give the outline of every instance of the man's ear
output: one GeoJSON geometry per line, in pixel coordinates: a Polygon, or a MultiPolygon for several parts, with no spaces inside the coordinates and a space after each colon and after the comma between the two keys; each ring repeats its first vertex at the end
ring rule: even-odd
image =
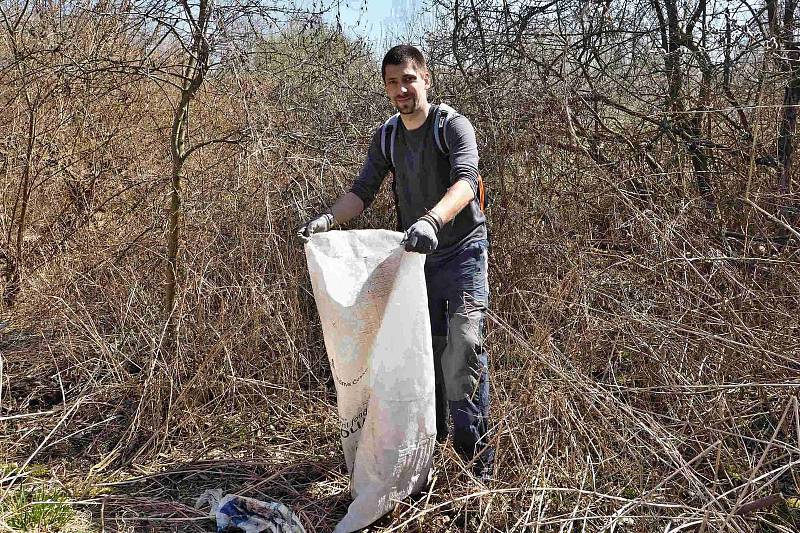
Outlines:
{"type": "Polygon", "coordinates": [[[430,89],[431,85],[431,76],[430,71],[426,68],[423,73],[423,78],[425,82],[425,87],[426,89],[430,89]]]}

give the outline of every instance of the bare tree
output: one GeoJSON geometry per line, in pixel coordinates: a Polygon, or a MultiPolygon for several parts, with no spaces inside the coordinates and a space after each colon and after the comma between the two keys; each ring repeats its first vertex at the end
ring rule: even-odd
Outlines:
{"type": "Polygon", "coordinates": [[[718,203],[716,188],[740,187],[749,191],[754,178],[780,164],[779,194],[786,195],[790,184],[792,138],[795,121],[796,49],[792,36],[796,1],[754,9],[746,2],[722,4],[705,0],[683,3],[672,0],[646,0],[639,2],[576,2],[568,0],[530,3],[478,1],[438,2],[440,20],[448,21],[428,41],[438,68],[452,68],[465,82],[465,88],[452,93],[481,95],[492,104],[486,108],[478,97],[479,117],[493,117],[489,131],[495,131],[504,106],[514,107],[510,120],[524,117],[521,132],[540,132],[549,118],[539,111],[561,105],[566,114],[556,114],[547,135],[536,134],[537,141],[565,150],[575,149],[626,184],[630,184],[636,197],[644,198],[650,193],[649,177],[688,174],[704,206],[713,211],[718,203]],[[773,156],[775,146],[754,123],[766,117],[759,110],[770,101],[759,87],[785,78],[783,114],[779,128],[777,157],[773,156]],[[775,78],[765,71],[764,57],[771,56],[771,34],[779,41],[781,73],[775,78]],[[630,175],[629,167],[643,162],[648,173],[630,175]],[[743,167],[753,167],[732,182],[728,175],[743,167]],[[766,11],[770,12],[767,25],[762,20],[766,11]],[[528,100],[526,107],[510,104],[528,100]],[[513,79],[503,77],[513,71],[513,79]]]}
{"type": "Polygon", "coordinates": [[[188,146],[189,116],[190,103],[200,87],[209,68],[210,46],[210,23],[214,8],[214,0],[200,0],[195,9],[185,0],[180,3],[183,10],[183,22],[187,23],[190,29],[190,43],[185,49],[185,55],[180,82],[180,92],[173,116],[170,139],[170,150],[172,162],[170,185],[170,203],[168,216],[165,291],[164,298],[164,310],[168,318],[165,339],[171,350],[176,349],[177,323],[175,304],[178,281],[181,213],[183,168],[188,157],[200,145],[188,146]]]}
{"type": "MultiPolygon", "coordinates": [[[[766,4],[769,26],[776,50],[776,60],[780,70],[787,77],[783,94],[783,105],[778,137],[778,159],[779,165],[778,194],[784,198],[792,192],[791,183],[794,143],[797,127],[797,108],[800,103],[800,47],[796,37],[798,10],[798,2],[794,0],[784,0],[782,14],[780,13],[779,4],[776,0],[768,0],[766,4]]],[[[784,204],[782,209],[784,214],[793,218],[797,216],[796,206],[784,204]]]]}

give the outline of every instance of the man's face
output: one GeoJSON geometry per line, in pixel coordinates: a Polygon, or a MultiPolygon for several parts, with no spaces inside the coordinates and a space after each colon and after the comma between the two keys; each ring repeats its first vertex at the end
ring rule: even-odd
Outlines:
{"type": "Polygon", "coordinates": [[[387,64],[385,68],[384,81],[385,89],[390,100],[401,114],[414,114],[427,100],[427,90],[430,86],[430,76],[427,70],[417,68],[413,62],[409,61],[400,65],[387,64]]]}

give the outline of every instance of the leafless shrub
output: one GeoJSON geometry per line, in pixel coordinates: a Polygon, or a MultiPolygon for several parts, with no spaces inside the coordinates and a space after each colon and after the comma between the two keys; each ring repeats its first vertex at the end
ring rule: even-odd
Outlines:
{"type": "MultiPolygon", "coordinates": [[[[797,489],[800,432],[798,406],[798,240],[792,207],[796,203],[792,103],[797,72],[792,2],[726,5],[664,2],[438,2],[440,27],[425,40],[439,95],[469,116],[478,130],[491,201],[492,307],[490,329],[499,478],[489,487],[478,486],[448,446],[439,449],[436,483],[422,498],[404,502],[377,526],[386,531],[794,531],[799,518],[782,500],[797,489]]],[[[3,7],[2,113],[2,260],[6,297],[0,321],[0,501],[24,484],[42,483],[38,463],[111,529],[207,529],[211,525],[187,505],[206,487],[283,500],[301,513],[309,531],[327,531],[341,517],[348,502],[325,355],[301,250],[292,238],[296,224],[337,196],[357,172],[371,132],[389,111],[369,44],[345,38],[305,13],[288,25],[277,24],[277,14],[216,4],[209,63],[189,105],[187,146],[199,146],[181,167],[180,268],[174,292],[174,350],[165,350],[164,272],[171,130],[192,30],[175,21],[191,10],[147,11],[148,4],[50,4],[3,7]]],[[[394,226],[387,193],[357,227],[394,226]]]]}

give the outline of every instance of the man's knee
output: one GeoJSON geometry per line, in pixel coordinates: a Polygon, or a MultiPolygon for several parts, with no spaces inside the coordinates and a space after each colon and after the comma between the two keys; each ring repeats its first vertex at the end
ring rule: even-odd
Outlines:
{"type": "Polygon", "coordinates": [[[474,398],[478,390],[478,385],[482,374],[486,372],[486,362],[483,353],[483,312],[479,310],[472,310],[466,311],[462,307],[449,319],[448,343],[442,357],[442,369],[445,382],[448,400],[455,401],[474,398]]]}

